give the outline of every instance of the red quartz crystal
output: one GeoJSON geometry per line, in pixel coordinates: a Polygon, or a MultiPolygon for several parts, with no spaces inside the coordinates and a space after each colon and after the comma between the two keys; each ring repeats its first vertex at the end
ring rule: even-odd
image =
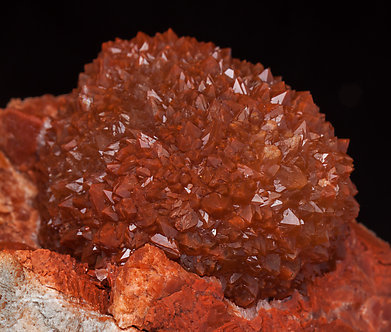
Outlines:
{"type": "Polygon", "coordinates": [[[179,262],[184,268],[201,276],[215,276],[221,281],[225,295],[240,306],[248,307],[261,298],[284,298],[297,289],[303,291],[312,278],[333,268],[340,253],[339,243],[346,235],[346,224],[357,216],[358,206],[354,198],[356,190],[349,177],[353,169],[352,160],[346,153],[348,141],[335,138],[332,127],[314,104],[310,94],[293,90],[261,64],[253,64],[232,58],[229,49],[224,49],[186,37],[179,38],[171,30],[153,37],[140,33],[131,41],[119,40],[103,44],[102,51],[80,76],[78,86],[67,98],[68,104],[46,122],[40,137],[36,175],[40,190],[38,202],[41,216],[40,242],[44,247],[74,256],[94,268],[103,269],[108,263],[123,264],[136,249],[148,243],[163,249],[168,257],[179,262]]]}

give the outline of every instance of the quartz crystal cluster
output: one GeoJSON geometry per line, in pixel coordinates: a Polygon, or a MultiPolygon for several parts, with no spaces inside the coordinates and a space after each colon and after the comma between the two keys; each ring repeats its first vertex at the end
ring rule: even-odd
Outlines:
{"type": "Polygon", "coordinates": [[[335,138],[332,127],[314,104],[310,94],[293,90],[261,64],[253,64],[230,57],[230,49],[224,49],[186,37],[179,38],[171,30],[153,37],[140,33],[130,41],[121,40],[105,43],[100,54],[79,77],[78,87],[69,96],[69,105],[45,123],[45,130],[40,137],[36,175],[40,190],[38,202],[41,216],[40,242],[44,247],[73,256],[102,272],[108,264],[123,264],[136,249],[148,243],[164,250],[167,256],[181,264],[184,268],[201,276],[216,276],[221,282],[225,295],[240,306],[247,307],[264,298],[282,298],[301,288],[314,276],[332,269],[340,252],[337,242],[345,236],[345,224],[357,216],[358,206],[353,197],[357,192],[349,177],[352,170],[352,160],[346,153],[349,141],[335,138]]]}

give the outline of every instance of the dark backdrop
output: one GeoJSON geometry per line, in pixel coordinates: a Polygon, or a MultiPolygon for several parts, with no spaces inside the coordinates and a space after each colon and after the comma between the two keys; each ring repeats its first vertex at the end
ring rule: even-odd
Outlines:
{"type": "Polygon", "coordinates": [[[191,35],[202,41],[212,41],[220,47],[231,47],[233,56],[253,62],[259,62],[272,69],[273,74],[282,76],[284,80],[296,90],[310,90],[316,104],[334,126],[338,137],[351,139],[349,154],[355,159],[355,170],[352,177],[359,190],[357,198],[361,206],[359,220],[391,243],[391,204],[389,154],[390,133],[388,115],[390,111],[391,90],[387,87],[389,78],[385,72],[390,60],[386,52],[389,42],[385,2],[355,2],[353,6],[332,5],[328,2],[315,2],[313,6],[304,6],[297,2],[290,2],[267,5],[262,1],[212,1],[208,3],[184,1],[174,2],[163,1],[157,4],[152,1],[133,1],[108,1],[104,4],[86,1],[56,1],[49,5],[40,5],[35,2],[14,2],[0,8],[0,107],[4,107],[10,98],[36,96],[46,93],[60,94],[69,92],[76,84],[79,71],[96,56],[102,42],[118,37],[130,39],[140,30],[152,35],[167,30],[170,26],[179,35],[191,35]]]}

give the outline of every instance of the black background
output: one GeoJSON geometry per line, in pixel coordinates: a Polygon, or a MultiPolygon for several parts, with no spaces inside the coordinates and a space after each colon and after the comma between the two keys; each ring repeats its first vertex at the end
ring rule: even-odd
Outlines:
{"type": "Polygon", "coordinates": [[[153,35],[171,28],[180,36],[190,35],[201,41],[213,41],[218,47],[231,47],[233,56],[270,67],[274,75],[282,76],[286,83],[296,90],[310,90],[315,102],[333,125],[337,136],[351,139],[349,154],[355,159],[355,170],[351,176],[359,191],[357,198],[361,208],[358,220],[366,225],[384,239],[391,242],[391,207],[390,180],[391,174],[389,164],[391,127],[387,116],[390,111],[391,93],[388,82],[390,78],[386,73],[391,59],[387,53],[390,42],[388,20],[385,2],[353,2],[349,5],[341,0],[339,4],[328,2],[315,2],[310,6],[294,2],[277,2],[273,5],[262,2],[228,1],[191,2],[183,0],[178,2],[128,1],[93,2],[85,1],[56,1],[42,6],[37,2],[14,2],[0,7],[0,107],[4,107],[10,98],[36,96],[46,93],[56,94],[69,93],[76,85],[78,74],[99,52],[101,43],[116,38],[132,39],[139,30],[153,35]]]}

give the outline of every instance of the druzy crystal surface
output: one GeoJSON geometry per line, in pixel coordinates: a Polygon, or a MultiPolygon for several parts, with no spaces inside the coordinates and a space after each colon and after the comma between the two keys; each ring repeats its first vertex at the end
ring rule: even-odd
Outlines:
{"type": "Polygon", "coordinates": [[[293,90],[261,64],[253,64],[230,57],[230,49],[224,49],[186,37],[179,38],[171,30],[153,37],[140,33],[131,41],[119,40],[103,44],[102,51],[80,76],[78,86],[73,92],[68,106],[46,123],[39,154],[37,179],[40,187],[39,207],[41,215],[40,241],[45,247],[72,255],[98,269],[104,269],[108,263],[123,264],[136,249],[148,243],[163,249],[169,258],[177,261],[185,268],[202,276],[215,276],[221,281],[226,296],[240,306],[247,307],[261,298],[283,298],[311,278],[332,268],[337,256],[338,241],[345,236],[345,223],[357,217],[358,207],[353,197],[357,190],[348,178],[353,168],[351,159],[346,153],[348,141],[335,138],[332,127],[314,104],[310,94],[293,90]]]}

